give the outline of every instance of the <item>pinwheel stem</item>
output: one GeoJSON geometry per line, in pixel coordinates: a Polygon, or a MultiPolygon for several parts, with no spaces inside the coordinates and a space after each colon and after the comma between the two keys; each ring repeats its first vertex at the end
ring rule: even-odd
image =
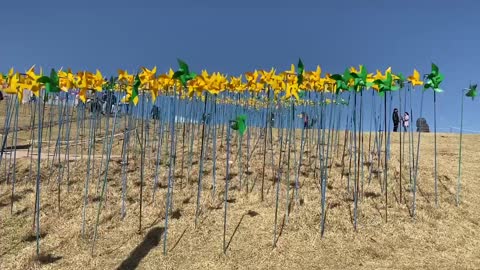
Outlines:
{"type": "MultiPolygon", "coordinates": [[[[191,183],[190,176],[191,171],[193,164],[193,147],[195,132],[195,126],[193,118],[190,119],[189,128],[189,134],[190,138],[189,149],[188,154],[189,152],[189,164],[187,172],[187,180],[189,184],[191,183]]],[[[223,126],[222,129],[222,133],[221,137],[223,138],[223,126]]]]}
{"type": "MultiPolygon", "coordinates": [[[[359,163],[356,162],[360,160],[357,156],[357,152],[359,152],[359,145],[357,145],[357,92],[358,91],[354,90],[354,97],[353,120],[353,131],[352,129],[353,137],[353,145],[354,143],[352,154],[354,157],[354,190],[353,194],[354,208],[353,217],[354,215],[353,221],[354,229],[356,232],[357,228],[357,214],[358,198],[357,171],[359,171],[359,163]]],[[[358,138],[359,136],[361,134],[358,134],[358,138]]]]}
{"type": "Polygon", "coordinates": [[[384,127],[385,145],[384,162],[385,162],[384,166],[385,166],[384,176],[385,194],[385,221],[388,222],[388,166],[387,145],[387,97],[387,93],[384,93],[384,127]]]}
{"type": "Polygon", "coordinates": [[[3,159],[4,152],[7,145],[7,141],[10,128],[10,125],[14,107],[13,102],[14,101],[11,101],[7,104],[5,121],[4,128],[4,132],[2,144],[0,151],[0,166],[3,159]]]}
{"type": "Polygon", "coordinates": [[[82,213],[82,237],[85,237],[85,232],[86,212],[86,208],[88,204],[89,185],[90,175],[91,175],[90,170],[91,156],[94,143],[93,144],[92,139],[94,140],[95,127],[96,123],[96,116],[97,112],[95,110],[90,116],[89,137],[89,144],[93,146],[88,148],[87,165],[87,171],[84,190],[85,188],[84,197],[84,201],[82,213]]]}
{"type": "Polygon", "coordinates": [[[205,128],[207,119],[206,112],[207,106],[208,94],[205,94],[205,98],[203,114],[202,134],[201,139],[201,149],[199,169],[198,183],[197,192],[197,198],[195,216],[195,228],[197,228],[198,223],[198,219],[200,208],[200,204],[202,185],[203,167],[205,151],[204,149],[205,147],[204,138],[205,140],[205,128]]]}
{"type": "MultiPolygon", "coordinates": [[[[70,172],[70,164],[69,160],[70,146],[70,130],[71,126],[70,115],[70,107],[68,103],[68,101],[69,93],[66,93],[66,125],[67,123],[66,130],[65,140],[66,142],[66,149],[64,157],[64,162],[66,163],[67,173],[67,192],[71,191],[70,190],[70,178],[69,180],[70,172]]],[[[64,166],[62,166],[61,174],[60,179],[63,180],[64,172],[64,166]]],[[[78,134],[78,130],[77,128],[77,132],[78,134]]]]}
{"type": "MultiPolygon", "coordinates": [[[[343,181],[344,172],[345,168],[345,161],[346,151],[349,134],[348,130],[349,122],[349,117],[347,114],[346,125],[344,135],[344,139],[342,155],[341,167],[342,167],[341,179],[339,180],[343,181]]],[[[347,191],[349,188],[349,184],[347,180],[347,191]]]]}
{"type": "MultiPolygon", "coordinates": [[[[104,134],[104,138],[102,144],[102,152],[100,160],[100,165],[98,173],[98,179],[95,194],[99,194],[98,193],[100,186],[102,177],[101,177],[104,164],[104,158],[105,154],[107,151],[107,145],[108,141],[107,139],[108,135],[107,135],[110,128],[110,120],[108,115],[104,118],[106,118],[105,130],[104,134]]],[[[105,163],[109,162],[107,161],[109,160],[105,160],[105,163]]],[[[100,119],[100,125],[102,124],[100,119]]],[[[102,117],[100,113],[99,115],[101,117],[102,117]]]]}
{"type": "MultiPolygon", "coordinates": [[[[410,185],[413,185],[413,178],[415,163],[415,152],[414,143],[413,128],[410,127],[409,132],[409,171],[410,185]]],[[[409,94],[410,106],[410,120],[413,119],[412,98],[412,92],[410,88],[408,90],[409,94]]]]}
{"type": "Polygon", "coordinates": [[[241,191],[243,187],[242,174],[243,174],[242,161],[242,157],[243,153],[242,152],[243,136],[240,134],[239,133],[237,137],[238,141],[238,167],[239,185],[239,190],[241,191]]]}
{"type": "MultiPolygon", "coordinates": [[[[97,237],[99,221],[100,221],[100,215],[104,198],[105,192],[106,194],[108,176],[109,162],[111,155],[113,140],[115,132],[116,112],[115,114],[114,121],[112,130],[110,138],[107,137],[108,130],[106,130],[105,135],[105,140],[106,140],[110,141],[107,143],[108,147],[107,152],[107,161],[105,167],[105,175],[103,179],[103,183],[99,201],[94,232],[92,247],[91,253],[94,254],[94,250],[97,237]]],[[[141,227],[141,222],[140,225],[141,227]]]]}
{"type": "Polygon", "coordinates": [[[340,129],[340,124],[342,119],[342,115],[343,109],[341,106],[340,109],[337,109],[338,113],[338,115],[335,132],[334,149],[333,151],[336,153],[336,159],[338,159],[339,151],[338,152],[339,147],[340,135],[339,137],[340,129]]]}
{"type": "Polygon", "coordinates": [[[30,182],[32,180],[33,164],[33,148],[35,136],[35,124],[37,107],[39,106],[40,101],[38,101],[32,103],[33,109],[32,107],[32,112],[31,131],[31,138],[30,142],[31,146],[29,149],[30,156],[29,175],[30,182]]]}
{"type": "MultiPolygon", "coordinates": [[[[76,107],[77,118],[76,125],[76,130],[77,130],[75,138],[75,152],[74,157],[75,155],[75,160],[78,160],[78,153],[79,137],[81,133],[83,135],[82,129],[80,129],[81,125],[82,124],[80,123],[84,121],[80,119],[80,117],[84,117],[84,106],[80,105],[76,107]],[[82,106],[80,111],[79,113],[79,106],[82,106]]],[[[82,135],[82,140],[84,139],[82,135]]],[[[73,110],[72,108],[72,112],[73,114],[73,110]]]]}
{"type": "Polygon", "coordinates": [[[460,132],[459,151],[458,175],[457,180],[456,199],[456,206],[458,207],[460,203],[461,182],[462,164],[462,149],[463,129],[463,124],[464,104],[464,97],[462,93],[461,98],[461,113],[460,132]]]}
{"type": "Polygon", "coordinates": [[[216,157],[217,151],[217,95],[214,95],[213,101],[214,105],[214,110],[212,118],[213,128],[213,135],[212,142],[213,140],[212,151],[212,158],[213,162],[212,175],[212,199],[216,200],[215,199],[216,189],[216,163],[217,155],[216,157]]]}
{"type": "MultiPolygon", "coordinates": [[[[354,147],[356,148],[358,152],[356,158],[356,172],[355,179],[356,179],[355,183],[354,202],[354,228],[355,232],[357,230],[358,208],[359,191],[360,185],[359,187],[360,179],[360,169],[361,163],[363,169],[363,162],[362,164],[361,161],[361,153],[363,142],[362,137],[362,109],[361,111],[362,103],[362,95],[363,91],[361,89],[360,92],[360,120],[358,128],[358,148],[357,145],[354,147]]],[[[356,114],[356,99],[357,101],[356,95],[357,95],[355,90],[355,109],[354,114],[356,114]]],[[[356,144],[356,140],[355,139],[355,144],[356,144]]],[[[356,116],[355,119],[356,121],[356,116]]],[[[363,185],[363,180],[362,183],[363,185]]]]}
{"type": "Polygon", "coordinates": [[[302,159],[305,143],[305,127],[303,127],[301,133],[301,142],[300,149],[299,160],[297,164],[297,166],[295,178],[295,202],[297,202],[298,204],[299,198],[298,194],[299,186],[299,176],[301,168],[302,159]]]}
{"type": "Polygon", "coordinates": [[[14,136],[13,141],[14,139],[13,148],[13,169],[12,184],[11,205],[11,214],[13,214],[14,198],[15,191],[16,175],[16,154],[18,130],[18,118],[19,104],[20,102],[17,95],[15,104],[16,110],[15,110],[14,131],[14,136]]]}
{"type": "MultiPolygon", "coordinates": [[[[326,151],[325,158],[325,164],[320,167],[322,171],[320,175],[321,175],[321,226],[320,231],[321,229],[321,237],[323,238],[324,233],[325,229],[326,213],[326,193],[328,177],[328,163],[330,152],[329,154],[329,150],[328,146],[326,151]]],[[[330,114],[329,118],[330,118],[329,130],[332,130],[333,107],[334,106],[331,106],[330,109],[330,114]]],[[[327,146],[330,145],[330,136],[328,136],[327,142],[327,146]]]]}
{"type": "MultiPolygon", "coordinates": [[[[413,200],[412,213],[412,217],[415,218],[416,214],[416,197],[417,181],[419,162],[420,149],[420,145],[421,133],[422,129],[418,129],[418,134],[417,149],[415,165],[414,171],[415,170],[414,174],[413,183],[413,200]]],[[[419,116],[421,119],[422,115],[423,104],[424,92],[426,91],[422,91],[421,97],[420,112],[419,116]]]]}
{"type": "MultiPolygon", "coordinates": [[[[169,214],[171,207],[172,199],[172,195],[174,171],[173,170],[174,166],[175,156],[170,154],[169,167],[169,172],[168,181],[166,206],[165,215],[165,230],[164,235],[163,252],[165,256],[167,253],[167,246],[168,226],[169,214]]],[[[177,98],[176,93],[176,89],[174,89],[174,94],[172,98],[172,108],[171,115],[172,115],[170,123],[170,153],[174,153],[175,151],[175,128],[176,106],[176,100],[177,98]]]]}
{"type": "Polygon", "coordinates": [[[226,169],[224,199],[224,215],[223,246],[223,253],[226,254],[227,245],[226,240],[227,221],[228,199],[228,194],[230,179],[230,162],[229,164],[230,156],[230,136],[231,132],[229,127],[227,127],[226,157],[226,169]]]}
{"type": "Polygon", "coordinates": [[[437,138],[436,119],[436,91],[433,91],[434,107],[434,180],[435,200],[435,204],[437,208],[438,206],[438,180],[437,161],[437,138]]]}
{"type": "MultiPolygon", "coordinates": [[[[400,205],[402,202],[402,195],[403,191],[402,182],[402,168],[403,164],[402,147],[402,127],[399,127],[399,145],[400,159],[399,178],[399,199],[400,205]]],[[[401,92],[400,94],[399,92],[399,107],[401,111],[402,105],[401,92]]]]}
{"type": "MultiPolygon", "coordinates": [[[[251,144],[250,146],[251,136],[251,129],[247,129],[247,141],[246,158],[246,165],[247,175],[249,172],[249,168],[250,152],[251,144]]],[[[249,183],[248,178],[247,176],[245,180],[246,184],[246,193],[250,192],[249,191],[249,183]]],[[[243,173],[243,168],[242,171],[243,173]]]]}
{"type": "Polygon", "coordinates": [[[145,111],[145,107],[144,107],[146,102],[144,92],[142,96],[143,97],[141,103],[142,101],[141,111],[142,109],[141,118],[141,141],[140,146],[141,156],[140,183],[140,189],[139,200],[140,198],[139,207],[139,225],[138,232],[141,233],[142,229],[142,216],[143,196],[144,174],[145,156],[145,152],[146,138],[144,129],[145,115],[144,116],[145,111]]]}
{"type": "MultiPolygon", "coordinates": [[[[53,108],[53,103],[50,99],[49,110],[49,116],[48,133],[48,137],[47,156],[47,168],[50,164],[50,154],[51,140],[53,121],[53,111],[52,106],[53,108]]],[[[49,183],[50,177],[47,180],[47,184],[49,183]]],[[[53,162],[53,157],[52,159],[52,164],[53,162]]]]}
{"type": "MultiPolygon", "coordinates": [[[[44,98],[43,106],[38,106],[39,119],[38,128],[38,148],[37,171],[36,183],[35,206],[35,219],[34,217],[36,232],[36,254],[38,258],[40,251],[40,192],[41,170],[41,155],[43,127],[43,119],[45,107],[46,99],[44,98]]],[[[47,95],[47,93],[44,94],[47,95]]]]}
{"type": "Polygon", "coordinates": [[[161,150],[163,142],[163,138],[164,126],[160,121],[158,135],[158,139],[156,154],[156,162],[154,186],[153,189],[152,202],[155,202],[155,197],[156,191],[158,187],[158,178],[160,173],[159,169],[161,161],[161,150]]]}
{"type": "Polygon", "coordinates": [[[275,209],[274,226],[274,230],[273,235],[274,233],[273,242],[273,248],[275,248],[277,243],[277,232],[278,216],[279,200],[280,186],[282,174],[281,165],[281,159],[282,161],[281,155],[283,147],[283,127],[280,136],[280,152],[279,150],[280,155],[279,159],[277,175],[275,179],[276,183],[276,194],[275,209]]]}
{"type": "Polygon", "coordinates": [[[295,143],[292,138],[295,131],[294,127],[295,113],[295,109],[293,99],[291,102],[291,109],[290,126],[288,130],[288,145],[287,156],[287,160],[286,189],[286,207],[285,224],[288,224],[289,211],[290,205],[290,168],[291,164],[290,162],[292,142],[295,143]]]}
{"type": "MultiPolygon", "coordinates": [[[[121,215],[121,219],[123,220],[126,214],[126,207],[125,200],[126,202],[127,182],[127,177],[128,155],[128,149],[130,138],[131,133],[133,132],[132,123],[132,113],[130,110],[126,116],[124,131],[124,138],[122,148],[122,194],[121,215]]],[[[154,189],[154,191],[156,186],[155,184],[154,189]]]]}
{"type": "MultiPolygon", "coordinates": [[[[184,166],[185,150],[184,152],[185,147],[185,143],[186,131],[187,121],[183,121],[182,126],[182,141],[181,150],[182,154],[181,165],[181,174],[182,176],[180,180],[180,189],[183,189],[183,180],[184,170],[184,166]]],[[[186,112],[186,109],[185,110],[186,112]]]]}
{"type": "Polygon", "coordinates": [[[57,180],[57,195],[58,213],[60,213],[61,205],[61,177],[60,179],[61,173],[61,166],[62,168],[61,162],[60,147],[62,135],[63,120],[63,116],[62,103],[60,102],[58,108],[59,106],[59,118],[58,123],[59,121],[58,130],[58,134],[55,147],[54,154],[52,160],[52,167],[54,164],[55,158],[58,150],[58,164],[59,168],[57,180]]]}
{"type": "MultiPolygon", "coordinates": [[[[371,178],[373,170],[373,155],[374,149],[372,149],[372,144],[371,145],[372,139],[372,125],[374,129],[375,127],[376,129],[376,123],[374,124],[376,117],[375,109],[376,107],[375,103],[375,99],[376,98],[372,98],[371,116],[369,132],[369,139],[368,150],[369,162],[368,160],[369,168],[369,175],[368,184],[372,183],[371,182],[371,178]]],[[[372,91],[372,97],[374,97],[375,94],[376,93],[372,91]]],[[[375,145],[376,138],[376,132],[375,130],[375,136],[374,143],[375,145]]],[[[375,148],[374,144],[373,148],[375,148]]]]}
{"type": "MultiPolygon", "coordinates": [[[[347,192],[350,192],[350,187],[351,175],[352,161],[355,157],[356,158],[354,146],[354,142],[356,141],[356,135],[354,121],[353,117],[352,117],[350,125],[349,138],[348,136],[349,142],[348,141],[349,147],[349,162],[347,178],[347,192]]],[[[356,163],[353,164],[356,166],[356,163]]],[[[323,146],[323,141],[322,144],[323,146]]],[[[354,179],[355,181],[355,176],[354,179]]]]}

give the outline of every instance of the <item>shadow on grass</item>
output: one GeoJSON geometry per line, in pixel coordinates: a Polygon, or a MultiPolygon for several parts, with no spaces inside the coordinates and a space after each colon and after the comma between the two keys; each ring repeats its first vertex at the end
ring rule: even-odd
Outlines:
{"type": "Polygon", "coordinates": [[[152,249],[156,247],[160,243],[161,237],[165,229],[160,227],[155,227],[150,230],[147,234],[142,242],[130,253],[129,257],[125,259],[117,269],[121,270],[126,269],[136,269],[143,258],[145,258],[152,249]]]}
{"type": "Polygon", "coordinates": [[[62,256],[57,256],[50,254],[41,254],[37,257],[38,263],[39,261],[42,265],[51,264],[52,264],[63,258],[62,256]]]}

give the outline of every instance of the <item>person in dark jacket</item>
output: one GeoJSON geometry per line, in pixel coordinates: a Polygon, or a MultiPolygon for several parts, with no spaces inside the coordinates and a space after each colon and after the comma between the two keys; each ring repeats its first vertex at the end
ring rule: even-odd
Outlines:
{"type": "Polygon", "coordinates": [[[103,102],[105,106],[104,111],[105,114],[110,115],[114,112],[113,111],[112,109],[114,104],[116,104],[117,100],[117,99],[113,91],[107,91],[105,96],[103,102]]]}
{"type": "Polygon", "coordinates": [[[304,129],[307,129],[309,126],[309,118],[307,114],[308,113],[302,112],[302,114],[301,114],[304,124],[304,129]]]}
{"type": "Polygon", "coordinates": [[[275,119],[275,115],[272,111],[270,115],[270,120],[269,120],[271,127],[274,127],[275,119]]]}
{"type": "Polygon", "coordinates": [[[158,120],[160,117],[160,111],[158,106],[154,105],[153,104],[151,111],[151,118],[155,120],[158,120]]]}
{"type": "Polygon", "coordinates": [[[398,110],[396,107],[393,112],[392,118],[393,120],[394,127],[393,131],[396,132],[398,131],[399,123],[400,123],[400,119],[399,115],[398,110]]]}

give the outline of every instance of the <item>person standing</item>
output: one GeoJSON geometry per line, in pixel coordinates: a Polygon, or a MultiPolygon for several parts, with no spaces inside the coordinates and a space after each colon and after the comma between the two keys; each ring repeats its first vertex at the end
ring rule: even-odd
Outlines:
{"type": "Polygon", "coordinates": [[[272,128],[274,127],[275,119],[275,114],[272,112],[271,111],[268,122],[272,128]]]}
{"type": "Polygon", "coordinates": [[[309,122],[309,118],[307,114],[308,113],[302,112],[302,116],[304,124],[304,129],[307,129],[308,127],[309,122]]]}
{"type": "Polygon", "coordinates": [[[393,119],[394,127],[393,131],[396,132],[398,131],[398,127],[400,122],[400,119],[399,115],[398,110],[396,107],[393,112],[392,119],[393,119]]]}
{"type": "Polygon", "coordinates": [[[151,118],[154,120],[159,120],[160,116],[159,118],[160,114],[159,107],[155,105],[153,105],[151,111],[151,118]]]}
{"type": "Polygon", "coordinates": [[[405,112],[403,118],[403,124],[404,130],[406,133],[409,126],[409,113],[407,112],[405,112]]]}

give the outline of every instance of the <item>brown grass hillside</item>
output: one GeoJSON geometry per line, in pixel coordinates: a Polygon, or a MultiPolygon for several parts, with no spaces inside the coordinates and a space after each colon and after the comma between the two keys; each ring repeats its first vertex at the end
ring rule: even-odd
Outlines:
{"type": "MultiPolygon", "coordinates": [[[[96,143],[97,157],[92,163],[88,205],[86,211],[86,237],[81,236],[82,207],[87,163],[87,157],[70,160],[69,190],[65,176],[60,183],[60,206],[58,202],[58,164],[42,159],[41,214],[41,257],[36,259],[33,220],[35,193],[35,178],[29,179],[30,161],[28,157],[17,158],[16,167],[16,185],[13,209],[11,213],[11,183],[6,181],[4,162],[9,162],[6,156],[2,162],[2,177],[0,181],[0,269],[133,269],[136,265],[140,269],[402,269],[474,269],[480,267],[480,217],[477,212],[480,201],[480,176],[477,166],[480,161],[479,135],[464,135],[463,170],[461,204],[456,206],[455,197],[458,168],[458,134],[438,134],[438,174],[439,207],[434,207],[433,134],[422,134],[420,151],[416,219],[411,218],[412,198],[408,164],[408,143],[403,154],[402,181],[402,199],[400,195],[400,151],[398,134],[393,134],[388,180],[388,222],[385,221],[385,198],[380,187],[383,175],[375,173],[378,161],[374,158],[371,181],[368,159],[368,133],[364,134],[365,159],[357,232],[353,228],[353,199],[351,190],[347,191],[347,166],[342,177],[342,156],[343,138],[340,136],[340,152],[332,155],[327,194],[328,208],[324,238],[320,234],[320,187],[314,147],[305,150],[300,177],[299,201],[293,199],[293,185],[290,188],[290,214],[286,218],[287,200],[287,163],[284,159],[278,214],[278,240],[276,248],[272,247],[275,211],[275,183],[271,166],[272,152],[276,168],[280,154],[278,133],[274,133],[274,149],[268,151],[265,184],[265,201],[260,201],[263,161],[263,144],[258,143],[247,166],[245,155],[242,190],[239,183],[238,148],[236,137],[232,139],[232,162],[227,221],[227,254],[222,253],[226,153],[225,143],[218,139],[217,166],[217,193],[212,195],[212,168],[211,141],[208,146],[202,181],[201,212],[198,227],[194,227],[200,148],[198,138],[195,142],[191,178],[187,180],[188,160],[181,169],[182,145],[178,142],[172,213],[170,215],[167,247],[169,255],[163,256],[163,239],[168,169],[168,153],[162,155],[156,201],[151,201],[155,171],[155,149],[147,150],[143,195],[143,214],[142,227],[139,233],[140,154],[132,152],[128,166],[127,214],[123,221],[120,217],[122,177],[119,156],[122,136],[116,137],[112,160],[108,166],[106,201],[101,211],[98,237],[93,255],[91,254],[93,231],[104,174],[105,164],[101,165],[102,140],[96,143]]],[[[347,165],[351,153],[346,151],[344,160],[347,165]]],[[[295,172],[291,168],[290,177],[293,184],[295,172]]],[[[290,154],[298,156],[300,142],[296,151],[290,154]]],[[[252,129],[252,133],[258,136],[259,131],[252,129]]],[[[32,176],[37,172],[34,163],[32,176]]],[[[189,152],[186,145],[183,153],[189,152]]]]}

